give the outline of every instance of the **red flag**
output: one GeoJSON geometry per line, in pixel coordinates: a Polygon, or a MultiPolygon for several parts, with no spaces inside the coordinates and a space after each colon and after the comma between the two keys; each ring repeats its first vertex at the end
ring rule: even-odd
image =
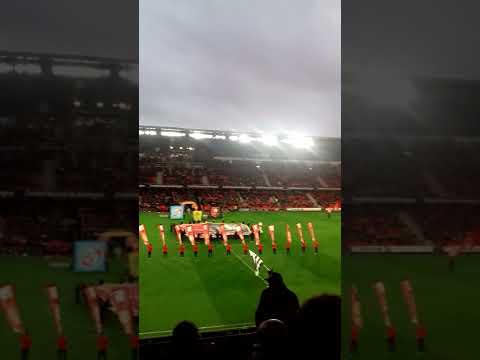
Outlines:
{"type": "Polygon", "coordinates": [[[270,225],[268,226],[269,234],[270,237],[273,245],[275,242],[274,225],[270,225]]]}
{"type": "Polygon", "coordinates": [[[125,333],[128,335],[132,335],[133,333],[132,324],[132,320],[128,296],[126,290],[123,288],[119,288],[111,293],[110,300],[120,322],[121,323],[125,333]]]}
{"type": "Polygon", "coordinates": [[[140,236],[142,239],[145,246],[148,245],[149,241],[146,232],[146,230],[143,224],[142,224],[140,225],[139,226],[139,232],[140,236]]]}
{"type": "Polygon", "coordinates": [[[313,225],[311,222],[308,222],[307,227],[308,225],[308,229],[312,242],[316,242],[316,241],[313,225]]]}
{"type": "Polygon", "coordinates": [[[85,287],[84,291],[93,321],[94,321],[97,334],[103,333],[102,332],[103,328],[102,326],[99,306],[97,300],[96,291],[94,287],[85,287]]]}
{"type": "Polygon", "coordinates": [[[59,299],[58,290],[56,286],[54,285],[48,285],[46,288],[47,296],[50,309],[51,310],[54,321],[55,327],[58,335],[62,335],[63,334],[63,330],[61,322],[60,306],[59,299]]]}
{"type": "Polygon", "coordinates": [[[296,226],[298,235],[301,243],[303,244],[305,243],[303,235],[302,226],[300,223],[297,223],[296,226]]]}
{"type": "Polygon", "coordinates": [[[377,282],[374,284],[374,288],[379,304],[380,308],[384,321],[385,326],[389,328],[392,326],[391,321],[389,315],[388,305],[387,302],[385,289],[384,284],[381,282],[377,282]]]}
{"type": "Polygon", "coordinates": [[[352,285],[351,290],[351,307],[352,319],[352,323],[356,329],[361,329],[363,326],[363,322],[361,313],[360,302],[358,296],[358,291],[356,287],[352,285]]]}
{"type": "Polygon", "coordinates": [[[17,303],[14,289],[12,285],[8,284],[0,287],[0,304],[2,309],[5,314],[7,321],[14,332],[22,334],[25,332],[25,329],[21,319],[17,303]]]}
{"type": "Polygon", "coordinates": [[[161,241],[162,241],[162,245],[165,245],[165,236],[164,229],[163,225],[158,225],[159,232],[161,241]]]}
{"type": "Polygon", "coordinates": [[[403,297],[408,309],[409,314],[412,324],[417,325],[418,325],[418,318],[416,305],[414,296],[414,292],[410,282],[409,280],[403,280],[400,284],[403,297]]]}

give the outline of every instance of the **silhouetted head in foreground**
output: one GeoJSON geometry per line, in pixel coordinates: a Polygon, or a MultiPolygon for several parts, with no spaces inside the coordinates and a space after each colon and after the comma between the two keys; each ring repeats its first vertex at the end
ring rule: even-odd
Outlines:
{"type": "Polygon", "coordinates": [[[195,346],[199,338],[199,334],[198,329],[194,323],[187,321],[182,321],[176,325],[176,326],[173,330],[173,343],[179,345],[183,347],[195,346]]]}
{"type": "Polygon", "coordinates": [[[275,346],[278,347],[287,337],[288,333],[287,326],[281,320],[275,319],[270,319],[261,323],[257,331],[257,336],[259,343],[266,347],[271,347],[275,346]]]}
{"type": "Polygon", "coordinates": [[[266,280],[270,288],[282,290],[286,288],[286,286],[280,273],[276,272],[270,271],[269,276],[266,280]]]}
{"type": "Polygon", "coordinates": [[[300,342],[309,348],[304,348],[304,351],[321,354],[326,358],[340,358],[340,339],[341,299],[338,295],[323,294],[325,295],[316,296],[309,299],[300,307],[295,328],[295,335],[300,342]]]}

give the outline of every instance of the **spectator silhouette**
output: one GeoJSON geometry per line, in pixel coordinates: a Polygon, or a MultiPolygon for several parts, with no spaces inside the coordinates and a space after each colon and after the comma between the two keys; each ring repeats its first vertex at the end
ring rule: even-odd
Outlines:
{"type": "Polygon", "coordinates": [[[257,331],[257,342],[254,346],[254,349],[252,355],[252,360],[274,360],[283,359],[288,357],[288,347],[286,346],[288,343],[288,333],[287,326],[281,321],[277,319],[270,319],[261,323],[257,331]]]}
{"type": "Polygon", "coordinates": [[[295,293],[288,289],[283,280],[282,276],[276,272],[269,272],[269,276],[267,280],[269,286],[262,291],[257,309],[255,314],[256,326],[259,327],[262,322],[269,319],[277,319],[283,321],[288,328],[294,319],[299,308],[299,302],[295,293]]]}
{"type": "Polygon", "coordinates": [[[340,337],[341,301],[340,296],[325,294],[309,298],[300,308],[293,330],[296,346],[299,351],[299,358],[315,358],[314,355],[319,354],[316,358],[325,359],[340,359],[340,337]]]}
{"type": "Polygon", "coordinates": [[[170,355],[170,359],[186,360],[187,359],[203,359],[203,353],[202,348],[199,342],[199,338],[200,338],[198,329],[194,323],[187,321],[180,321],[173,330],[172,344],[170,355]]]}

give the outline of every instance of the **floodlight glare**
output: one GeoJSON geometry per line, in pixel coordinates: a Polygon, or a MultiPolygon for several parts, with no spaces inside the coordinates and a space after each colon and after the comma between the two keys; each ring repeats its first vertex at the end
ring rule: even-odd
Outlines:
{"type": "Polygon", "coordinates": [[[159,133],[163,136],[170,137],[182,137],[186,136],[186,134],[182,132],[170,131],[161,131],[161,133],[159,133]]]}
{"type": "Polygon", "coordinates": [[[189,134],[190,137],[198,140],[205,139],[210,139],[214,136],[210,134],[207,134],[194,132],[189,134]]]}
{"type": "Polygon", "coordinates": [[[292,136],[284,139],[282,141],[296,148],[301,149],[307,149],[311,148],[314,144],[314,140],[310,137],[302,136],[292,136]]]}
{"type": "Polygon", "coordinates": [[[250,136],[245,134],[241,134],[238,139],[240,143],[249,143],[255,139],[251,137],[250,136]]]}
{"type": "Polygon", "coordinates": [[[260,142],[261,142],[266,145],[273,146],[277,145],[278,143],[278,139],[276,136],[272,135],[264,135],[260,138],[260,142]]]}

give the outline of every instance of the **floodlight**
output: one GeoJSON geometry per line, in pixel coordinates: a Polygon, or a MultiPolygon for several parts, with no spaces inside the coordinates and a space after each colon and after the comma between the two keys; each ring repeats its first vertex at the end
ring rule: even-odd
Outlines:
{"type": "Polygon", "coordinates": [[[264,135],[258,140],[261,142],[266,145],[273,146],[277,145],[278,143],[278,139],[276,136],[272,135],[264,135]]]}
{"type": "Polygon", "coordinates": [[[246,134],[241,134],[238,139],[240,141],[238,142],[245,143],[249,143],[255,139],[246,134]]]}
{"type": "Polygon", "coordinates": [[[210,134],[201,133],[197,132],[194,132],[189,134],[190,137],[198,140],[205,139],[210,139],[214,136],[210,134]]]}
{"type": "Polygon", "coordinates": [[[304,136],[291,136],[281,140],[284,142],[296,148],[301,149],[307,149],[311,148],[314,144],[314,140],[310,137],[304,136]]]}
{"type": "Polygon", "coordinates": [[[170,137],[182,137],[186,136],[186,134],[182,132],[170,131],[161,131],[161,133],[159,133],[163,136],[170,137]]]}

